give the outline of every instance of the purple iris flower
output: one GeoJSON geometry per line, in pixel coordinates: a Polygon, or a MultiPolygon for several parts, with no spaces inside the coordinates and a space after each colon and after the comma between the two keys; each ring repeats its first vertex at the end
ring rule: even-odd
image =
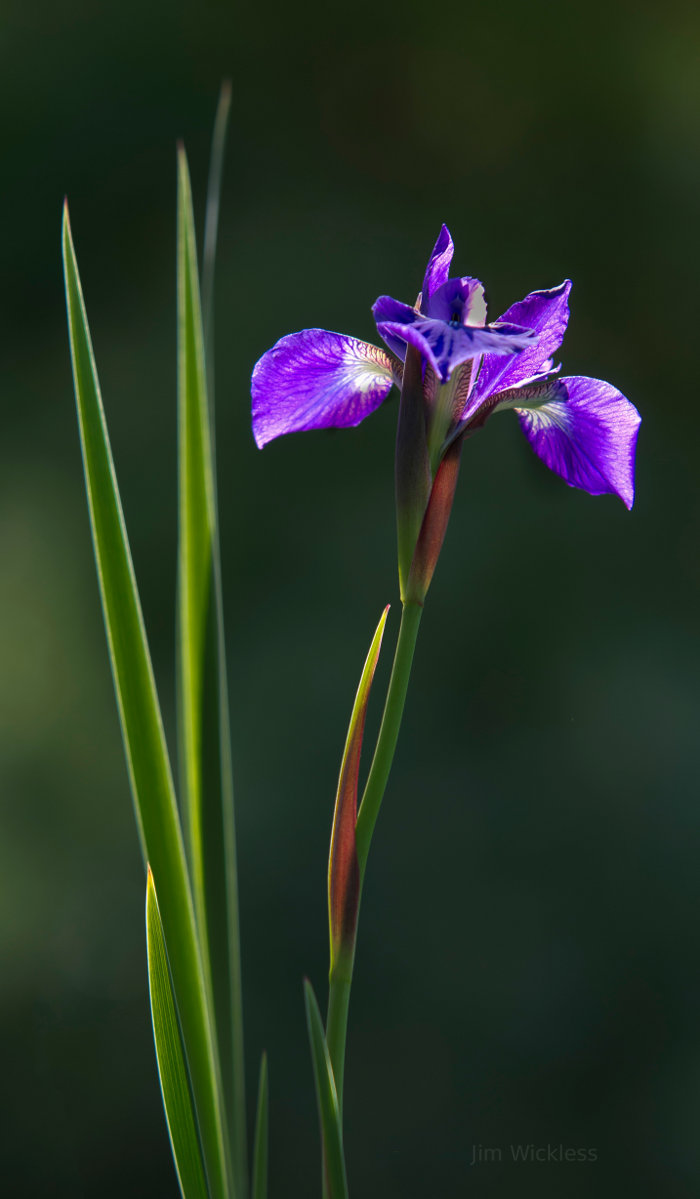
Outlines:
{"type": "Polygon", "coordinates": [[[562,342],[568,320],[569,280],[550,290],[532,292],[493,323],[487,323],[483,287],[476,278],[448,276],[455,246],[444,225],[428,262],[422,290],[415,307],[382,295],[372,307],[377,329],[390,352],[351,337],[317,328],[285,336],[257,362],[252,375],[253,433],[259,448],[280,435],[296,431],[357,425],[383,402],[394,384],[400,385],[408,346],[420,353],[427,443],[433,478],[448,448],[477,429],[497,410],[515,409],[523,431],[535,453],[570,485],[595,494],[614,493],[631,509],[634,497],[634,456],[640,417],[633,405],[610,383],[582,376],[560,377],[552,357],[562,342]]]}

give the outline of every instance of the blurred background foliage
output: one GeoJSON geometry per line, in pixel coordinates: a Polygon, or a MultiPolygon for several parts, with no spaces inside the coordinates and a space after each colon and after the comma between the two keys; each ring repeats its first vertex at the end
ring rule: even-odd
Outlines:
{"type": "Polygon", "coordinates": [[[636,509],[569,490],[535,459],[509,416],[468,444],[451,529],[428,604],[400,748],[368,871],[347,1068],[347,1152],[353,1193],[365,1199],[447,1196],[689,1196],[700,1184],[697,682],[700,513],[695,337],[698,186],[698,9],[676,0],[446,4],[261,4],[4,1],[2,8],[2,437],[0,441],[0,913],[1,1177],[9,1195],[176,1196],[161,1108],[147,1007],[143,907],[144,889],[94,576],[70,376],[59,258],[60,205],[67,192],[130,537],[168,728],[172,735],[175,547],[175,138],[188,145],[200,225],[210,136],[220,78],[233,78],[234,104],[224,191],[217,298],[218,449],[238,805],[249,1071],[266,1045],[271,1061],[272,1195],[307,1196],[317,1188],[317,1132],[300,981],[307,973],[321,995],[326,967],[325,866],[335,779],[354,687],[382,605],[396,598],[392,480],[395,400],[355,432],[287,438],[258,454],[250,436],[248,378],[255,359],[284,332],[316,324],[373,339],[370,305],[380,292],[412,300],[441,220],[453,229],[457,269],[484,279],[494,315],[530,290],[575,280],[564,369],[613,380],[642,410],[636,509]],[[595,1148],[594,1165],[512,1165],[511,1144],[595,1148]],[[502,1149],[502,1164],[470,1167],[473,1144],[502,1149]]]}

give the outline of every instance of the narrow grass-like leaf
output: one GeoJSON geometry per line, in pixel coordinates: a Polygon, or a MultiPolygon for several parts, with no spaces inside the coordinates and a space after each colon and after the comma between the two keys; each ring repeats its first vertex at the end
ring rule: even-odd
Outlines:
{"type": "Polygon", "coordinates": [[[213,400],[214,382],[214,283],[224,156],[232,96],[231,82],[226,79],[221,86],[212,139],[207,195],[204,242],[202,261],[202,308],[207,380],[211,405],[213,400]]]}
{"type": "Polygon", "coordinates": [[[180,729],[182,734],[183,796],[195,905],[202,935],[206,934],[205,869],[203,839],[202,718],[207,627],[211,596],[211,546],[213,522],[213,486],[208,449],[209,427],[198,280],[187,166],[183,147],[178,148],[178,398],[179,500],[178,625],[180,729]]]}
{"type": "Polygon", "coordinates": [[[102,604],[131,787],[144,862],[149,862],[159,881],[160,910],[170,954],[170,964],[187,1051],[209,1183],[213,1199],[224,1199],[229,1193],[226,1180],[223,1124],[212,1033],[179,818],[149,652],[119,495],[66,205],[62,237],[69,333],[87,494],[102,604]]]}
{"type": "Polygon", "coordinates": [[[252,1199],[267,1199],[268,1191],[268,1088],[267,1055],[263,1053],[260,1067],[253,1161],[252,1199]]]}
{"type": "MultiPolygon", "coordinates": [[[[232,95],[231,82],[225,79],[221,87],[212,141],[207,199],[203,261],[203,324],[209,407],[210,457],[214,500],[212,546],[214,598],[216,622],[215,651],[218,687],[212,692],[213,704],[205,710],[206,744],[209,748],[210,776],[218,777],[222,823],[223,872],[226,903],[225,921],[219,924],[220,936],[216,951],[221,954],[221,971],[215,973],[218,989],[217,1011],[221,1013],[220,1023],[230,1021],[230,1031],[226,1030],[222,1038],[225,1090],[228,1095],[230,1139],[233,1146],[239,1187],[244,1192],[247,1186],[247,1139],[242,986],[236,838],[222,575],[219,529],[214,384],[214,281],[224,155],[232,95]],[[227,940],[228,974],[226,968],[224,936],[227,940]]],[[[209,631],[210,663],[214,655],[210,621],[209,631]]],[[[218,833],[214,821],[214,837],[218,833]]]]}
{"type": "Polygon", "coordinates": [[[149,866],[147,879],[146,924],[149,987],[153,1031],[162,1096],[173,1156],[183,1199],[209,1199],[190,1078],[173,989],[166,944],[152,873],[149,866]]]}
{"type": "Polygon", "coordinates": [[[311,1051],[322,1140],[326,1186],[329,1199],[347,1199],[348,1192],[343,1150],[342,1132],[338,1100],[333,1072],[327,1047],[322,1019],[310,981],[305,980],[304,984],[307,1024],[311,1051]]]}
{"type": "Polygon", "coordinates": [[[179,556],[178,573],[178,700],[181,766],[185,815],[195,907],[207,973],[210,978],[236,1189],[242,1195],[247,1192],[247,1144],[236,854],[228,700],[215,491],[214,455],[207,392],[202,319],[190,182],[185,151],[180,147],[178,155],[179,556]]]}

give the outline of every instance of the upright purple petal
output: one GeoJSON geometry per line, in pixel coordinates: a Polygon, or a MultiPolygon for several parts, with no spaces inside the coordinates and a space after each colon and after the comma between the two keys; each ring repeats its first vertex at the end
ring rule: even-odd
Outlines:
{"type": "Polygon", "coordinates": [[[254,368],[252,378],[252,421],[254,438],[259,448],[281,435],[293,432],[336,427],[354,427],[379,407],[388,394],[393,382],[391,361],[382,349],[351,337],[320,329],[308,329],[284,337],[262,356],[254,368]]]}
{"type": "Polygon", "coordinates": [[[424,309],[428,301],[436,289],[447,281],[450,267],[454,252],[454,245],[449,231],[444,223],[432,252],[425,273],[422,292],[422,305],[424,309]]]}
{"type": "Polygon", "coordinates": [[[384,295],[376,301],[373,310],[378,331],[387,344],[403,358],[405,354],[405,347],[401,350],[401,342],[413,344],[431,365],[442,382],[446,382],[455,367],[468,360],[486,353],[512,355],[528,347],[536,335],[531,330],[512,325],[488,326],[484,327],[453,325],[445,321],[425,317],[409,306],[384,295]]]}
{"type": "Polygon", "coordinates": [[[580,376],[553,380],[549,385],[557,397],[531,409],[516,407],[521,427],[536,454],[571,486],[580,488],[594,495],[611,493],[619,496],[629,510],[634,502],[634,475],[636,442],[641,417],[633,405],[616,388],[604,381],[580,376]]]}
{"type": "Polygon", "coordinates": [[[423,301],[422,312],[429,317],[476,327],[483,327],[486,322],[486,307],[483,285],[476,279],[471,277],[452,278],[435,291],[427,305],[423,301]]]}
{"type": "Polygon", "coordinates": [[[538,335],[537,342],[515,358],[506,360],[488,354],[484,357],[465,418],[469,417],[476,409],[480,402],[499,391],[516,386],[528,377],[538,374],[546,360],[550,358],[560,346],[566,330],[569,315],[568,300],[571,282],[567,280],[557,288],[530,293],[525,299],[512,305],[499,320],[511,324],[517,324],[534,330],[538,335]]]}

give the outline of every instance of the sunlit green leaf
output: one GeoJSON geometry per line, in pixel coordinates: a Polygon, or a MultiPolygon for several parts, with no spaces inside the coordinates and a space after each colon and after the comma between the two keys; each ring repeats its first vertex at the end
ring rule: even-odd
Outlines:
{"type": "Polygon", "coordinates": [[[207,196],[204,243],[202,259],[202,308],[207,377],[211,408],[213,396],[214,366],[214,288],[216,255],[218,236],[220,204],[225,150],[232,96],[231,82],[225,79],[221,87],[212,140],[207,196]]]}
{"type": "Polygon", "coordinates": [[[144,861],[149,861],[158,881],[160,907],[189,1064],[212,1199],[223,1199],[227,1194],[223,1124],[211,1027],[180,825],[150,657],[123,517],[66,205],[63,226],[63,250],[70,343],[88,502],[104,617],[129,774],[144,861]]]}
{"type": "Polygon", "coordinates": [[[220,565],[216,511],[214,453],[207,392],[202,321],[190,180],[185,153],[181,147],[178,154],[179,553],[178,557],[178,701],[183,802],[196,912],[207,973],[210,978],[235,1178],[240,1195],[247,1191],[246,1114],[234,812],[220,565]]]}
{"type": "Polygon", "coordinates": [[[182,738],[183,794],[195,904],[201,930],[206,928],[202,746],[206,641],[211,597],[212,538],[214,523],[214,502],[209,445],[209,424],[198,279],[188,171],[184,149],[178,149],[178,391],[179,499],[178,624],[180,729],[182,738]]]}
{"type": "Polygon", "coordinates": [[[149,987],[152,1020],[157,1061],[166,1118],[178,1179],[184,1199],[209,1199],[193,1097],[172,983],[165,940],[152,873],[149,867],[147,880],[146,923],[149,987]]]}

